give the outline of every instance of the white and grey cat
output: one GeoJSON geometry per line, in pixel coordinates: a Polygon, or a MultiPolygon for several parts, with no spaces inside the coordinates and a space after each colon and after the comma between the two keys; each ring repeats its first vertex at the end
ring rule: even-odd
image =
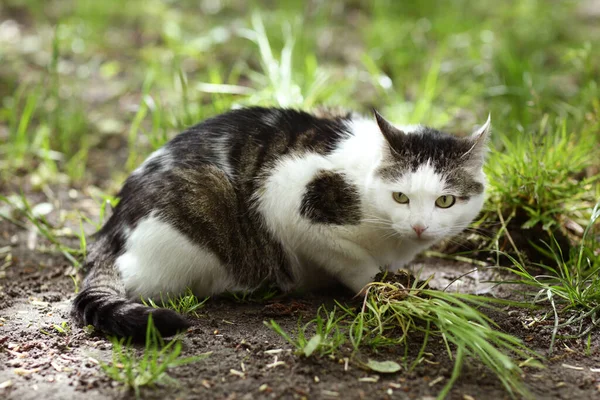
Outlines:
{"type": "Polygon", "coordinates": [[[282,291],[312,287],[333,278],[358,294],[384,267],[393,270],[411,261],[421,251],[463,230],[478,215],[484,200],[485,178],[483,170],[490,119],[468,138],[458,138],[424,126],[395,127],[374,111],[374,119],[351,114],[314,114],[288,109],[254,107],[236,110],[208,119],[180,134],[152,155],[128,178],[119,194],[120,202],[103,228],[97,234],[86,261],[83,288],[74,301],[73,313],[79,321],[115,335],[139,337],[145,333],[149,313],[162,335],[170,335],[189,326],[187,320],[170,309],[153,309],[135,301],[143,297],[180,294],[189,288],[200,297],[231,291],[252,291],[264,284],[276,284],[282,291]]]}

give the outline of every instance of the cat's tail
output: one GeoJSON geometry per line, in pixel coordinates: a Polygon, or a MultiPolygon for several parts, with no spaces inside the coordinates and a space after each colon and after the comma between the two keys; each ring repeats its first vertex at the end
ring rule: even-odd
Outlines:
{"type": "Polygon", "coordinates": [[[158,308],[154,308],[132,301],[126,297],[125,288],[113,265],[87,265],[90,271],[84,281],[83,289],[74,299],[72,311],[74,317],[84,325],[91,325],[95,328],[106,333],[122,337],[131,337],[135,340],[143,340],[146,336],[149,315],[152,315],[153,324],[164,338],[185,330],[191,325],[185,318],[173,310],[158,308]]]}

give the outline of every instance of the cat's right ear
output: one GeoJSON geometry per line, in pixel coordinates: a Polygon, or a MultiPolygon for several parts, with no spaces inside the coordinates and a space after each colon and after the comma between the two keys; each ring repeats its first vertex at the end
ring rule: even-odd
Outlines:
{"type": "Polygon", "coordinates": [[[465,165],[478,169],[482,168],[488,148],[487,143],[488,143],[491,129],[491,115],[489,114],[486,123],[474,131],[468,139],[471,145],[470,149],[461,157],[465,161],[465,165]]]}
{"type": "Polygon", "coordinates": [[[379,128],[381,132],[391,146],[405,135],[403,131],[395,127],[382,116],[381,116],[377,110],[373,108],[372,110],[379,128]]]}
{"type": "Polygon", "coordinates": [[[488,117],[485,123],[471,134],[471,141],[473,142],[473,146],[468,152],[471,153],[471,157],[478,157],[483,158],[487,151],[487,143],[489,142],[489,138],[491,129],[491,114],[488,114],[488,117]]]}

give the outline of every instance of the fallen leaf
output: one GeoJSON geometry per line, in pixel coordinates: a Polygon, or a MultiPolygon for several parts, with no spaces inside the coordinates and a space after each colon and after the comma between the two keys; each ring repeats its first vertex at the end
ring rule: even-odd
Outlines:
{"type": "Polygon", "coordinates": [[[230,369],[230,374],[233,375],[237,376],[241,378],[245,378],[245,374],[242,372],[234,369],[230,369]]]}
{"type": "Polygon", "coordinates": [[[576,370],[584,370],[584,368],[582,367],[575,366],[563,363],[562,366],[564,368],[576,370]]]}
{"type": "Polygon", "coordinates": [[[52,212],[54,208],[52,204],[50,203],[44,202],[46,203],[40,203],[34,206],[31,210],[32,215],[35,217],[45,216],[52,212]]]}
{"type": "Polygon", "coordinates": [[[375,383],[379,381],[379,376],[377,375],[372,376],[362,377],[358,379],[361,382],[366,382],[375,383]]]}
{"type": "Polygon", "coordinates": [[[11,380],[7,380],[7,381],[0,383],[0,389],[2,389],[10,387],[12,385],[12,381],[11,380]]]}
{"type": "Polygon", "coordinates": [[[12,371],[16,374],[22,376],[30,375],[31,374],[41,371],[42,368],[38,367],[39,368],[28,369],[20,368],[16,368],[12,371]]]}
{"type": "Polygon", "coordinates": [[[393,373],[397,372],[402,368],[399,364],[393,361],[384,361],[382,362],[369,359],[367,365],[371,370],[382,373],[393,373]]]}

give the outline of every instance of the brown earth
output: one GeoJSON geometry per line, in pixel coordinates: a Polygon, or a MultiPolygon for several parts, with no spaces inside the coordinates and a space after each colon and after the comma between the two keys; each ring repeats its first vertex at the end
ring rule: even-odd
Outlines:
{"type": "MultiPolygon", "coordinates": [[[[350,360],[347,364],[343,355],[334,358],[310,359],[294,355],[290,345],[262,323],[273,318],[289,333],[295,329],[301,316],[307,321],[313,318],[320,304],[333,305],[334,298],[343,303],[352,303],[352,298],[341,289],[327,294],[309,294],[299,297],[280,298],[264,302],[241,302],[226,298],[209,300],[183,339],[183,356],[212,352],[208,359],[169,370],[169,375],[178,381],[177,385],[142,389],[142,398],[215,399],[299,398],[322,399],[336,398],[353,399],[426,399],[436,395],[450,377],[452,366],[441,343],[433,343],[424,361],[411,371],[404,369],[394,374],[379,374],[362,369],[350,360]]],[[[134,398],[134,394],[108,378],[97,363],[110,361],[112,343],[105,338],[76,327],[69,317],[69,303],[74,295],[73,271],[62,256],[48,252],[45,242],[32,231],[0,219],[0,305],[0,396],[5,399],[89,399],[134,398]],[[64,335],[52,327],[68,322],[69,331],[64,335]]],[[[523,379],[537,399],[585,399],[600,398],[600,357],[598,332],[594,333],[588,353],[587,341],[557,341],[553,355],[548,355],[552,318],[539,322],[539,315],[517,309],[491,315],[502,329],[525,340],[530,347],[546,356],[545,369],[524,368],[523,379]]],[[[455,399],[510,399],[497,378],[476,362],[468,362],[449,398],[455,399]]],[[[432,285],[444,289],[453,279],[473,269],[472,265],[436,260],[425,260],[414,265],[413,270],[423,270],[423,274],[437,273],[432,285]]],[[[493,288],[482,281],[492,277],[488,270],[460,278],[452,287],[469,292],[492,292],[499,297],[516,296],[512,287],[493,288]]],[[[364,355],[379,360],[395,360],[403,365],[404,349],[386,349],[364,355]]],[[[79,200],[63,200],[63,207],[85,209],[90,200],[79,194],[79,200]]],[[[409,344],[407,365],[412,362],[421,342],[417,336],[409,344]]],[[[350,348],[343,354],[350,355],[350,348]]]]}

